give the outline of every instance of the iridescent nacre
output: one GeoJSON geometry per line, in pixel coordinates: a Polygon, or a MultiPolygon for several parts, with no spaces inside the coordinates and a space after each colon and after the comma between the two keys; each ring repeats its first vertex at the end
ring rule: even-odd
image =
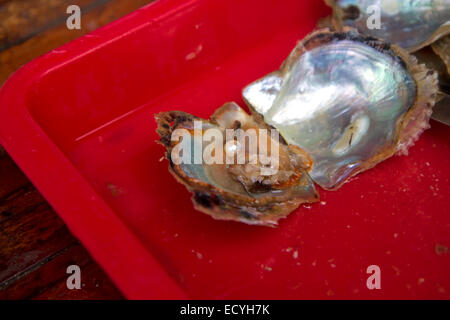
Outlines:
{"type": "Polygon", "coordinates": [[[427,125],[437,89],[436,75],[422,66],[418,66],[415,59],[399,49],[391,47],[382,41],[360,35],[354,30],[342,33],[334,33],[327,30],[322,30],[314,33],[298,44],[281,69],[246,87],[243,92],[244,98],[252,110],[263,115],[265,122],[277,129],[287,142],[298,146],[310,155],[314,163],[310,173],[313,180],[326,189],[336,189],[352,176],[373,166],[377,163],[391,156],[399,150],[407,148],[427,125]]]}
{"type": "MultiPolygon", "coordinates": [[[[201,151],[204,152],[207,144],[196,141],[194,129],[194,121],[200,121],[202,125],[202,130],[197,138],[201,139],[208,129],[215,129],[226,135],[225,130],[239,128],[244,130],[257,128],[270,129],[257,115],[249,115],[235,103],[228,103],[216,110],[210,121],[179,111],[165,112],[155,115],[158,126],[157,131],[161,138],[161,142],[167,149],[166,157],[169,161],[169,170],[176,179],[187,187],[193,194],[192,200],[196,209],[220,220],[232,220],[254,225],[275,226],[280,218],[284,218],[301,204],[316,202],[319,198],[313,182],[307,173],[311,165],[311,159],[301,150],[295,146],[287,146],[284,141],[272,141],[271,147],[278,149],[278,170],[270,175],[260,175],[260,164],[251,164],[248,160],[244,163],[207,163],[203,161],[195,161],[194,143],[202,144],[201,151]],[[187,141],[173,141],[173,133],[179,129],[187,131],[191,135],[186,150],[190,150],[191,161],[180,163],[177,158],[177,153],[172,152],[176,146],[187,141]]],[[[223,140],[219,147],[228,148],[223,140]]]]}
{"type": "Polygon", "coordinates": [[[339,26],[348,26],[356,28],[362,33],[386,40],[388,42],[397,44],[411,52],[415,51],[425,46],[430,44],[450,32],[450,0],[325,0],[329,5],[333,7],[334,11],[334,22],[339,26]],[[378,14],[380,15],[379,28],[374,22],[378,14]]]}

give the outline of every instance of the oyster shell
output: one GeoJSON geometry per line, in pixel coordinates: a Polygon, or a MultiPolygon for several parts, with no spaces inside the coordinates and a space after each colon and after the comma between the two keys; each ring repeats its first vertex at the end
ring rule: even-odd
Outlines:
{"type": "Polygon", "coordinates": [[[450,95],[450,36],[444,38],[439,40],[432,45],[424,48],[414,53],[415,56],[429,68],[437,71],[439,78],[439,82],[441,93],[446,95],[450,95]]]}
{"type": "MultiPolygon", "coordinates": [[[[311,161],[307,154],[295,146],[289,146],[280,138],[271,136],[268,154],[272,155],[273,150],[277,151],[276,164],[278,170],[272,171],[267,162],[263,164],[259,161],[250,161],[255,155],[255,150],[245,150],[245,161],[241,163],[234,161],[212,162],[195,160],[194,144],[199,142],[202,155],[206,152],[209,144],[205,143],[209,128],[215,130],[225,137],[228,129],[233,129],[233,138],[227,142],[213,140],[219,144],[212,153],[216,155],[220,151],[228,152],[227,148],[233,148],[243,146],[236,143],[245,130],[270,129],[258,115],[249,115],[234,103],[228,103],[216,111],[209,121],[180,111],[165,112],[155,115],[158,126],[157,133],[161,136],[160,143],[166,147],[166,156],[169,161],[169,170],[175,178],[193,193],[193,202],[196,209],[221,220],[233,220],[249,224],[269,226],[275,226],[278,220],[286,216],[301,204],[306,202],[311,203],[319,200],[314,184],[307,173],[311,166],[311,161]],[[180,161],[180,152],[174,149],[181,146],[184,142],[184,150],[190,150],[190,161],[180,161]],[[195,121],[202,123],[202,129],[195,134],[195,121]],[[181,131],[189,137],[180,139],[173,134],[181,131]],[[264,174],[262,169],[270,169],[264,174]]],[[[264,144],[258,144],[261,149],[264,144]]]]}
{"type": "MultiPolygon", "coordinates": [[[[390,43],[395,43],[412,53],[429,68],[436,70],[439,76],[440,93],[439,100],[439,109],[449,108],[448,99],[450,92],[450,0],[422,0],[418,1],[406,0],[325,0],[327,4],[333,8],[333,16],[322,20],[319,25],[333,27],[340,31],[345,26],[357,28],[361,33],[381,38],[390,43]],[[369,25],[371,20],[378,12],[380,16],[379,29],[369,25]],[[379,11],[375,13],[374,4],[379,11]]],[[[440,121],[441,111],[432,117],[440,121]]]]}
{"type": "Polygon", "coordinates": [[[433,109],[433,119],[447,125],[450,125],[450,97],[445,97],[440,101],[439,101],[433,109]]]}
{"type": "Polygon", "coordinates": [[[399,45],[411,53],[431,44],[442,37],[450,33],[450,0],[422,0],[418,1],[406,0],[325,0],[327,4],[333,8],[333,20],[335,27],[339,30],[344,26],[348,26],[356,28],[362,33],[383,39],[390,43],[394,43],[399,45]],[[370,11],[373,4],[379,8],[381,19],[379,28],[372,27],[368,24],[375,11],[370,11]]]}
{"type": "Polygon", "coordinates": [[[450,35],[440,39],[431,45],[431,46],[433,50],[441,59],[445,65],[448,76],[450,73],[450,35]]]}
{"type": "Polygon", "coordinates": [[[375,38],[361,35],[354,29],[344,28],[342,32],[332,32],[327,28],[312,33],[299,43],[279,70],[247,86],[243,91],[244,100],[254,112],[262,115],[266,123],[276,128],[287,142],[298,146],[312,157],[313,165],[310,174],[313,180],[325,189],[336,189],[353,176],[372,167],[396,153],[406,153],[408,148],[429,125],[429,120],[438,90],[436,73],[417,63],[417,59],[396,46],[391,46],[384,42],[375,38]]]}

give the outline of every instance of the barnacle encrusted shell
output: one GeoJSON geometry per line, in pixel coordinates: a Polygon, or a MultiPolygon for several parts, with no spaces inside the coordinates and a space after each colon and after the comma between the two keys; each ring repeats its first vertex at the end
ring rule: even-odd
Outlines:
{"type": "Polygon", "coordinates": [[[314,163],[310,173],[313,180],[326,189],[336,189],[353,176],[372,167],[396,153],[407,153],[408,147],[412,145],[424,129],[429,128],[429,120],[438,90],[436,73],[417,63],[417,59],[396,46],[391,46],[384,42],[373,37],[360,35],[355,29],[344,28],[343,32],[332,32],[327,29],[318,30],[300,42],[279,70],[247,86],[243,91],[244,100],[253,111],[262,115],[266,123],[276,128],[289,144],[294,144],[309,153],[314,163]]]}
{"type": "MultiPolygon", "coordinates": [[[[155,116],[158,125],[157,132],[161,136],[160,143],[166,147],[166,156],[169,161],[169,170],[175,178],[193,193],[193,202],[196,209],[220,220],[232,220],[254,225],[275,226],[278,220],[286,216],[301,204],[316,202],[319,198],[314,185],[307,172],[311,166],[311,161],[307,154],[295,146],[288,146],[282,139],[274,142],[274,146],[279,148],[279,168],[275,174],[263,176],[259,174],[260,164],[255,165],[247,161],[243,164],[210,163],[195,163],[194,159],[188,163],[181,163],[176,159],[177,154],[172,152],[177,145],[184,142],[172,138],[176,129],[187,130],[192,137],[189,148],[194,148],[195,140],[194,121],[202,121],[202,130],[199,138],[206,134],[207,130],[213,128],[223,132],[227,129],[244,130],[255,128],[270,129],[258,115],[249,115],[235,103],[227,103],[216,111],[210,120],[202,119],[181,111],[161,112],[155,116]]],[[[205,143],[201,141],[202,147],[202,153],[205,149],[205,143]]],[[[224,142],[223,148],[229,147],[224,142]]]]}
{"type": "Polygon", "coordinates": [[[397,44],[410,52],[413,52],[431,44],[440,38],[450,33],[450,0],[422,0],[418,1],[406,0],[325,0],[327,4],[333,8],[333,20],[335,27],[339,30],[344,26],[348,26],[356,28],[362,33],[383,39],[388,42],[397,44]],[[380,16],[380,26],[373,25],[372,19],[376,16],[378,9],[380,16]]]}

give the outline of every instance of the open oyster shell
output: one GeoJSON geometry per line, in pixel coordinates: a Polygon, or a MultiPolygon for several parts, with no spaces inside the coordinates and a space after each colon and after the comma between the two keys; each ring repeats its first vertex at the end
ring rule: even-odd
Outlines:
{"type": "Polygon", "coordinates": [[[343,32],[332,32],[328,29],[319,30],[309,35],[296,46],[279,71],[270,74],[246,87],[243,91],[244,100],[254,112],[262,115],[266,123],[276,128],[287,142],[298,146],[312,157],[313,165],[310,174],[314,181],[326,189],[336,189],[353,176],[372,167],[396,153],[407,153],[408,148],[429,125],[429,120],[438,90],[437,77],[436,73],[419,64],[415,58],[396,46],[391,46],[384,42],[373,37],[360,35],[355,29],[343,28],[343,32]]]}
{"type": "Polygon", "coordinates": [[[219,141],[212,154],[216,155],[222,149],[226,155],[227,148],[239,147],[237,135],[252,129],[271,129],[256,115],[250,116],[235,103],[228,103],[216,111],[209,121],[180,111],[158,113],[155,117],[158,124],[157,133],[161,136],[160,143],[166,147],[166,156],[169,161],[169,170],[175,178],[193,193],[193,202],[196,209],[221,220],[233,220],[249,224],[269,226],[276,226],[278,220],[286,216],[304,202],[311,203],[319,199],[313,183],[307,172],[311,166],[311,161],[307,154],[295,146],[289,146],[281,139],[270,136],[271,141],[269,155],[276,149],[278,153],[276,160],[277,170],[273,171],[271,165],[250,161],[251,157],[255,156],[254,152],[245,149],[245,162],[240,164],[235,161],[211,162],[196,159],[194,148],[196,143],[200,143],[200,149],[203,156],[210,146],[206,137],[211,129],[225,137],[228,129],[232,129],[233,139],[229,141],[219,141]],[[189,161],[180,161],[187,149],[190,154],[189,161]],[[202,129],[195,133],[195,127],[200,121],[202,129]],[[183,137],[177,136],[179,132],[183,132],[183,137]],[[180,152],[181,148],[184,143],[184,150],[180,152]],[[269,169],[264,174],[262,169],[269,169]]]}
{"type": "Polygon", "coordinates": [[[450,35],[447,36],[442,38],[432,44],[431,46],[433,50],[441,59],[445,65],[446,67],[447,75],[449,75],[450,73],[450,35]]]}
{"type": "Polygon", "coordinates": [[[418,1],[396,0],[325,0],[327,4],[333,8],[333,24],[340,31],[344,25],[356,28],[362,33],[386,40],[387,42],[397,44],[411,53],[431,44],[446,35],[450,34],[450,0],[422,0],[418,1]],[[379,26],[374,25],[372,20],[376,13],[378,9],[381,20],[379,26]]]}

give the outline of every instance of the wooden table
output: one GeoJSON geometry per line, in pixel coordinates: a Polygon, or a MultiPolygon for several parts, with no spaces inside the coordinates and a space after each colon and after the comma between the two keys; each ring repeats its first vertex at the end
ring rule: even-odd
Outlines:
{"type": "MultiPolygon", "coordinates": [[[[70,233],[62,221],[0,146],[0,299],[121,299],[122,295],[107,276],[92,259],[84,248],[70,233]],[[66,284],[67,276],[67,266],[76,264],[81,268],[82,289],[69,290],[66,284]]],[[[146,0],[0,0],[0,85],[18,68],[29,61],[69,41],[106,24],[152,1],[146,0]],[[81,9],[81,30],[69,30],[66,26],[67,6],[77,4],[81,9]]]]}

